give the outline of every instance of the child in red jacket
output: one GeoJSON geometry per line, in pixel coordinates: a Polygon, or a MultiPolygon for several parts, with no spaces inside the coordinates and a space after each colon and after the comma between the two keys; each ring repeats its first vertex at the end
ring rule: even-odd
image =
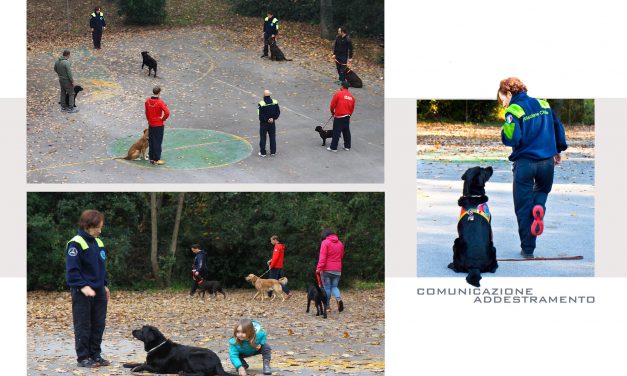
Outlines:
{"type": "Polygon", "coordinates": [[[164,121],[168,118],[170,113],[164,101],[160,99],[161,88],[156,85],[153,89],[153,96],[145,101],[145,113],[149,126],[149,155],[150,163],[160,165],[166,164],[166,161],[161,160],[162,144],[164,132],[164,121]]]}

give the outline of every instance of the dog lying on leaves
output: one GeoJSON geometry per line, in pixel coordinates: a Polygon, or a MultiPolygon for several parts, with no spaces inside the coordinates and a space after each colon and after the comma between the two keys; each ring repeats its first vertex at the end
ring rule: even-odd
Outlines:
{"type": "Polygon", "coordinates": [[[447,266],[457,272],[468,273],[465,281],[476,287],[480,287],[481,273],[486,272],[494,273],[498,267],[496,256],[496,249],[493,244],[493,240],[491,224],[491,215],[487,204],[488,198],[485,194],[485,184],[493,174],[492,167],[482,168],[477,166],[469,169],[464,173],[461,179],[464,180],[463,194],[458,201],[461,211],[457,227],[458,235],[454,242],[453,249],[453,262],[447,266]]]}
{"type": "Polygon", "coordinates": [[[139,372],[144,371],[161,374],[178,374],[184,376],[212,376],[217,375],[238,376],[233,374],[225,372],[219,358],[213,351],[204,348],[194,347],[179,344],[167,339],[156,327],[144,325],[141,329],[132,330],[132,336],[143,342],[145,351],[147,352],[145,363],[124,363],[122,367],[131,368],[131,372],[139,372]]]}
{"type": "MultiPolygon", "coordinates": [[[[274,293],[270,299],[271,301],[275,299],[277,295],[282,293],[283,291],[281,285],[286,285],[288,281],[286,277],[283,277],[278,280],[274,279],[263,279],[253,274],[249,274],[245,279],[246,281],[250,283],[255,287],[257,291],[253,298],[254,301],[260,295],[262,302],[265,298],[266,293],[268,289],[272,289],[274,293]]],[[[285,295],[283,292],[282,296],[282,301],[285,301],[285,295]]]]}

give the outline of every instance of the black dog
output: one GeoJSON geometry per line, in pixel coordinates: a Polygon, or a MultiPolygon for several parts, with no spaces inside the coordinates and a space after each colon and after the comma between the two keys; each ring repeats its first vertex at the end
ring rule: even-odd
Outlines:
{"type": "Polygon", "coordinates": [[[459,198],[458,205],[462,208],[457,228],[459,237],[454,241],[453,250],[453,262],[447,266],[457,272],[467,272],[466,282],[478,288],[482,272],[489,272],[494,273],[498,267],[496,256],[496,249],[493,244],[491,224],[491,216],[487,204],[488,198],[485,194],[485,184],[493,174],[492,167],[482,168],[477,166],[469,169],[464,173],[461,179],[464,180],[463,196],[459,198]]]}
{"type": "Polygon", "coordinates": [[[216,300],[217,298],[217,293],[221,293],[226,300],[226,295],[223,290],[222,285],[220,281],[211,281],[203,280],[198,282],[198,290],[200,295],[201,293],[204,300],[205,292],[212,294],[216,300]]]}
{"type": "Polygon", "coordinates": [[[150,75],[151,70],[154,70],[154,77],[156,77],[157,69],[157,61],[153,58],[151,57],[147,51],[146,51],[141,52],[141,53],[143,61],[142,64],[142,71],[145,64],[149,69],[148,77],[150,75]]]}
{"type": "MultiPolygon", "coordinates": [[[[77,85],[73,87],[74,91],[74,107],[78,107],[76,105],[76,98],[79,92],[83,91],[84,90],[82,86],[78,85],[77,85]]],[[[65,106],[68,107],[69,107],[69,94],[66,94],[65,97],[65,106]]],[[[61,104],[60,101],[59,104],[61,104]]]]}
{"type": "Polygon", "coordinates": [[[332,130],[325,130],[321,127],[323,126],[316,126],[315,129],[315,131],[319,133],[323,141],[322,146],[325,146],[326,144],[326,139],[328,138],[332,138],[333,132],[332,130]]]}
{"type": "Polygon", "coordinates": [[[327,295],[325,290],[319,287],[316,283],[312,283],[308,290],[307,297],[307,308],[306,313],[309,313],[310,309],[310,302],[314,301],[316,308],[316,312],[317,310],[316,316],[322,315],[326,320],[327,316],[326,307],[327,295]]]}
{"type": "Polygon", "coordinates": [[[361,79],[359,77],[352,69],[348,68],[347,67],[346,75],[346,79],[349,83],[350,87],[361,88],[363,87],[363,83],[361,79]]]}
{"type": "Polygon", "coordinates": [[[283,53],[278,46],[275,39],[273,37],[269,45],[270,51],[270,58],[271,60],[280,61],[292,61],[292,59],[287,59],[283,53]]]}
{"type": "Polygon", "coordinates": [[[224,371],[219,357],[212,350],[201,348],[182,345],[173,342],[167,339],[157,328],[150,326],[143,326],[141,329],[133,330],[131,335],[144,343],[144,347],[147,352],[146,362],[142,363],[124,363],[123,367],[128,368],[132,368],[131,372],[136,372],[147,371],[152,373],[169,374],[175,374],[192,376],[234,375],[224,371]]]}

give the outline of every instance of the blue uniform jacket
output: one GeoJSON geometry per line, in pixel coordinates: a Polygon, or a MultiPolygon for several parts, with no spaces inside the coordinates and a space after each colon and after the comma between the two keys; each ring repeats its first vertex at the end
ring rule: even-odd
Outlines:
{"type": "Polygon", "coordinates": [[[263,30],[268,36],[273,35],[278,35],[279,27],[278,21],[276,17],[268,18],[267,16],[264,20],[264,25],[263,30]]]}
{"type": "Polygon", "coordinates": [[[66,276],[67,284],[73,288],[81,288],[85,286],[89,286],[93,288],[100,288],[108,285],[107,274],[105,267],[106,259],[106,250],[98,246],[96,239],[80,228],[78,233],[87,243],[89,247],[85,251],[78,242],[72,241],[69,242],[66,249],[66,276]]]}
{"type": "Polygon", "coordinates": [[[106,22],[104,16],[102,12],[101,12],[97,14],[93,12],[90,16],[90,28],[97,29],[101,29],[106,26],[106,22]]]}
{"type": "Polygon", "coordinates": [[[535,160],[545,159],[554,156],[560,152],[566,150],[567,146],[564,127],[546,101],[529,97],[525,91],[513,96],[505,114],[505,122],[501,131],[502,143],[513,148],[509,161],[515,161],[521,158],[535,160]]]}
{"type": "Polygon", "coordinates": [[[208,271],[207,258],[207,254],[204,250],[200,250],[195,256],[194,262],[192,268],[194,270],[198,271],[202,275],[204,276],[208,271]]]}
{"type": "MultiPolygon", "coordinates": [[[[239,369],[242,365],[240,358],[240,356],[247,356],[255,354],[257,350],[252,346],[250,345],[249,341],[243,341],[241,345],[238,345],[235,338],[231,338],[229,341],[229,356],[232,363],[235,369],[239,369]]],[[[264,345],[266,342],[266,333],[261,326],[259,322],[253,320],[252,323],[256,333],[256,345],[264,345]]]]}
{"type": "Polygon", "coordinates": [[[258,105],[258,112],[260,124],[264,125],[268,125],[268,119],[273,118],[275,124],[280,115],[280,109],[277,101],[273,100],[270,96],[264,96],[263,101],[260,101],[258,105]]]}

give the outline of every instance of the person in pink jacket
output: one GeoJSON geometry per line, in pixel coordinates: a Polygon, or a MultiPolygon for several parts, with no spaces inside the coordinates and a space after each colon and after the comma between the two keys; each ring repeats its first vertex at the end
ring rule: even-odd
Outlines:
{"type": "Polygon", "coordinates": [[[342,267],[342,259],[344,255],[344,246],[335,233],[329,229],[324,229],[321,235],[322,239],[320,250],[319,259],[316,270],[318,274],[322,273],[322,282],[327,295],[326,307],[330,306],[329,305],[331,294],[335,296],[338,306],[338,311],[342,312],[344,307],[338,286],[341,275],[342,267]]]}

